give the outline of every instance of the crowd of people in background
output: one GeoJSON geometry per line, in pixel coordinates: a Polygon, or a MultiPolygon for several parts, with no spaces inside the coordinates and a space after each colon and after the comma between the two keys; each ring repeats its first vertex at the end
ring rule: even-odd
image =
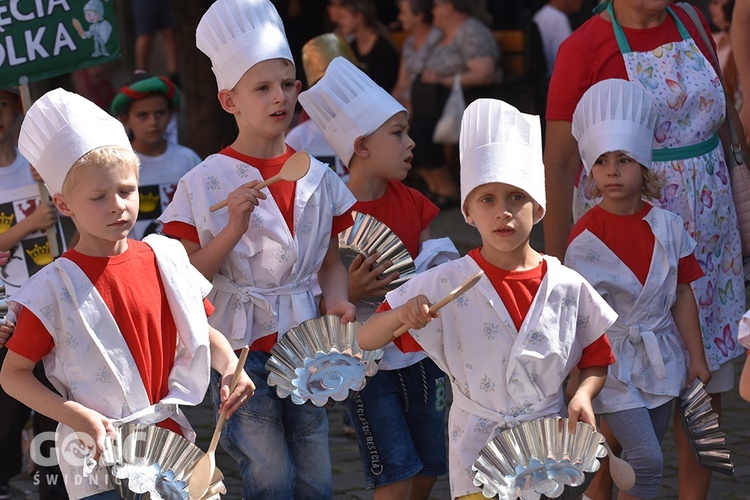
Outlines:
{"type": "MultiPolygon", "coordinates": [[[[458,252],[431,238],[429,224],[441,210],[456,208],[479,230],[485,247],[445,268],[454,282],[479,265],[504,305],[525,294],[507,318],[485,318],[491,323],[532,338],[523,321],[548,270],[566,286],[597,297],[578,307],[597,321],[584,340],[567,331],[575,353],[555,351],[563,380],[570,372],[569,410],[584,421],[595,414],[611,448],[633,461],[638,484],[619,498],[656,498],[663,465],[657,455],[670,418],[680,422],[673,398],[695,377],[705,382],[715,411],[721,415],[721,394],[734,389],[734,362],[749,345],[739,323],[747,309],[741,241],[719,129],[726,118],[744,126],[743,144],[750,135],[750,106],[743,97],[743,82],[750,82],[750,0],[710,0],[697,24],[687,6],[662,1],[612,0],[398,0],[259,1],[271,23],[249,30],[285,33],[284,42],[228,59],[236,40],[249,36],[226,21],[233,15],[255,19],[235,0],[218,0],[198,25],[197,47],[211,59],[222,109],[234,117],[239,132],[232,144],[204,160],[180,142],[181,83],[188,74],[178,66],[175,18],[169,2],[133,1],[135,68],[124,86],[85,97],[108,109],[108,118],[93,108],[79,116],[67,110],[81,97],[53,90],[34,112],[42,118],[53,109],[79,127],[76,135],[97,134],[87,119],[118,130],[115,142],[100,137],[94,146],[70,152],[41,125],[27,124],[17,148],[22,114],[16,89],[0,89],[0,192],[36,184],[39,178],[22,153],[35,159],[61,213],[75,215],[77,232],[65,256],[83,268],[111,309],[136,303],[111,301],[111,281],[97,282],[98,265],[86,251],[128,255],[126,242],[160,232],[183,244],[163,249],[158,235],[131,249],[158,259],[165,251],[196,274],[190,297],[179,297],[209,314],[210,339],[191,330],[186,346],[219,351],[219,357],[196,356],[190,364],[215,368],[210,377],[184,375],[189,386],[208,391],[217,410],[224,405],[248,410],[229,422],[221,443],[239,464],[246,498],[327,498],[331,485],[325,410],[278,400],[266,381],[269,350],[288,328],[322,312],[351,321],[363,298],[376,295],[386,302],[356,319],[367,320],[365,339],[373,348],[388,346],[381,370],[362,393],[348,402],[344,426],[359,441],[367,485],[380,498],[428,498],[437,477],[450,470],[453,497],[479,498],[465,471],[481,439],[476,430],[480,420],[517,424],[526,415],[499,396],[469,395],[474,378],[421,330],[443,334],[443,320],[427,314],[428,299],[389,296],[377,255],[360,257],[346,270],[334,250],[337,234],[351,225],[351,210],[377,216],[405,241],[412,259],[458,252]],[[139,186],[140,199],[123,196],[125,213],[141,212],[110,248],[82,213],[81,191],[73,193],[63,174],[105,166],[109,182],[139,186]],[[529,57],[546,69],[540,82],[526,82],[544,97],[512,105],[496,100],[508,95],[497,31],[523,30],[529,57]],[[646,286],[660,306],[638,321],[659,323],[662,359],[624,345],[635,294],[646,286]],[[237,165],[249,165],[265,179],[276,173],[296,149],[314,156],[311,172],[321,184],[257,190],[237,165]],[[485,209],[505,196],[526,240],[511,250],[495,240],[485,209]],[[460,87],[468,112],[458,141],[435,140],[434,131],[455,86],[460,87]],[[435,400],[446,377],[464,382],[449,439],[458,451],[446,453],[441,431],[446,407],[435,400]],[[76,160],[104,148],[125,150],[66,165],[61,178],[37,147],[45,141],[76,160]],[[366,415],[367,433],[382,439],[382,460],[400,473],[372,474],[362,422],[350,416],[366,415]],[[592,248],[613,258],[633,280],[614,283],[590,261],[592,248]],[[239,388],[230,395],[227,384],[244,345],[252,347],[239,388]],[[263,233],[262,243],[276,252],[275,261],[254,262],[261,244],[246,235],[250,229],[263,233]],[[517,278],[522,289],[499,290],[503,271],[541,273],[517,278]],[[527,235],[543,217],[545,249],[530,249],[527,235]],[[413,329],[399,342],[381,336],[397,319],[413,329]],[[490,147],[486,177],[475,151],[499,144],[517,153],[513,158],[490,147]],[[154,36],[163,39],[164,76],[154,76],[154,36]],[[612,363],[627,355],[650,363],[640,371],[612,363]],[[668,278],[648,268],[663,246],[668,278]],[[558,259],[581,274],[591,285],[560,271],[558,259]],[[423,397],[424,407],[401,408],[399,400],[423,397]],[[279,85],[283,103],[257,89],[279,85]],[[638,139],[610,141],[601,133],[628,133],[638,139]],[[212,204],[227,198],[228,209],[214,218],[212,204]],[[270,125],[258,117],[262,109],[274,117],[270,125]],[[516,174],[510,161],[529,161],[516,174]],[[300,244],[299,254],[291,260],[286,250],[300,244]],[[125,166],[110,169],[114,157],[125,166]],[[501,125],[485,125],[496,115],[501,125]]],[[[45,307],[40,302],[0,328],[3,385],[34,408],[43,400],[69,431],[82,419],[94,434],[108,432],[108,422],[50,396],[41,362],[63,338],[31,331],[58,328],[32,317],[45,307]]],[[[10,499],[9,480],[21,470],[21,433],[31,411],[0,389],[0,448],[11,451],[0,457],[0,500],[10,499]]],[[[680,489],[687,498],[706,498],[712,475],[693,456],[684,428],[675,424],[680,489]]],[[[0,259],[29,234],[45,230],[55,222],[55,207],[49,202],[0,235],[0,259]]],[[[156,404],[175,383],[163,366],[147,396],[154,414],[166,417],[171,429],[187,434],[188,422],[156,404]]],[[[556,379],[527,415],[567,411],[557,398],[563,382],[556,379]]],[[[613,483],[604,466],[583,498],[611,499],[613,483]]],[[[441,285],[426,267],[411,286],[422,293],[441,285]]],[[[107,492],[90,485],[74,485],[67,494],[107,498],[107,492]]],[[[459,339],[456,349],[467,371],[475,353],[459,339]]],[[[65,493],[46,484],[39,498],[64,498],[65,493]]],[[[166,306],[149,318],[185,319],[166,306]]],[[[112,401],[89,400],[98,413],[112,410],[112,401]]],[[[65,376],[53,368],[48,374],[59,393],[65,376]]],[[[739,386],[743,397],[750,397],[750,370],[739,386]]],[[[84,189],[112,190],[74,176],[84,189]]],[[[162,352],[167,366],[185,352],[162,352]]],[[[144,354],[133,361],[143,371],[150,361],[144,354]]],[[[159,265],[148,261],[156,289],[159,265]]],[[[132,326],[124,333],[129,346],[136,333],[132,326]]],[[[172,293],[169,283],[155,304],[172,293]]],[[[55,424],[39,417],[41,429],[55,424]]]]}

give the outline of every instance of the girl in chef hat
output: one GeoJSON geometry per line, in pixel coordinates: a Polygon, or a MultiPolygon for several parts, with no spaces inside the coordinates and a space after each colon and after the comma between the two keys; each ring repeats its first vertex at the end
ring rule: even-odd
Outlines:
{"type": "Polygon", "coordinates": [[[586,174],[593,178],[594,189],[602,200],[581,218],[571,231],[565,264],[582,274],[619,314],[618,321],[606,331],[616,360],[610,367],[604,388],[593,401],[594,412],[604,419],[622,446],[623,456],[635,468],[636,484],[632,489],[621,494],[620,498],[656,498],[662,472],[663,458],[660,445],[672,412],[672,400],[697,377],[705,383],[711,378],[704,353],[697,307],[690,283],[704,275],[693,253],[696,244],[686,231],[682,219],[677,215],[654,206],[644,199],[660,199],[659,180],[651,173],[652,143],[658,117],[649,97],[639,86],[625,80],[609,79],[592,86],[582,97],[573,115],[572,132],[577,141],[586,174]]]}

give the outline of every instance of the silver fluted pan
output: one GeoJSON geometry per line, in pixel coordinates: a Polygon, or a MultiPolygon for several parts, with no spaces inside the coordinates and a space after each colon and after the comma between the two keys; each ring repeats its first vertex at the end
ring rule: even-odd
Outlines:
{"type": "Polygon", "coordinates": [[[693,383],[680,394],[680,415],[684,426],[687,431],[688,439],[699,462],[705,468],[730,476],[734,475],[734,465],[732,461],[730,452],[726,445],[726,436],[719,426],[719,418],[711,406],[711,399],[702,382],[696,378],[693,383]]]}
{"type": "Polygon", "coordinates": [[[6,294],[4,281],[0,280],[0,326],[6,325],[6,318],[8,311],[8,306],[6,300],[6,294]]]}
{"type": "Polygon", "coordinates": [[[276,387],[277,396],[283,398],[290,397],[295,404],[303,404],[308,403],[318,407],[329,407],[363,389],[368,379],[377,372],[377,362],[383,355],[383,350],[368,351],[360,349],[356,340],[357,331],[361,323],[353,322],[341,326],[339,317],[331,315],[308,320],[284,334],[271,351],[271,356],[264,367],[269,370],[268,385],[276,387]]]}
{"type": "MultiPolygon", "coordinates": [[[[105,454],[109,476],[121,498],[127,500],[184,500],[189,498],[187,486],[193,469],[204,453],[201,449],[178,434],[163,428],[152,425],[128,423],[116,429],[116,437],[112,442],[105,454]]],[[[217,499],[227,491],[223,483],[223,474],[217,469],[206,494],[202,499],[217,499]]]]}
{"type": "Polygon", "coordinates": [[[551,498],[578,498],[593,478],[594,473],[600,468],[600,459],[607,455],[602,443],[605,438],[590,425],[582,422],[577,422],[575,435],[568,432],[568,419],[554,418],[541,418],[504,430],[483,447],[478,458],[472,466],[474,485],[482,487],[482,494],[487,498],[537,500],[544,496],[551,498]]]}
{"type": "MultiPolygon", "coordinates": [[[[361,254],[367,257],[376,252],[383,253],[379,261],[391,260],[393,264],[380,277],[384,277],[398,271],[399,277],[389,284],[388,289],[394,289],[403,284],[416,274],[414,263],[409,253],[401,240],[383,223],[370,215],[357,212],[353,212],[354,218],[354,225],[339,234],[339,247],[342,260],[347,269],[356,256],[361,254]]],[[[382,296],[377,302],[382,302],[382,296]]]]}

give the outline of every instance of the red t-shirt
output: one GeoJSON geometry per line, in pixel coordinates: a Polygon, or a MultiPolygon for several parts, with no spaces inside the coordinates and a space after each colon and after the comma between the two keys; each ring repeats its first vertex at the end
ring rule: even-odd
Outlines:
{"type": "MultiPolygon", "coordinates": [[[[255,158],[241,154],[230,147],[223,149],[220,153],[256,167],[260,171],[263,181],[278,174],[286,160],[295,153],[294,149],[287,145],[287,151],[281,156],[270,159],[255,158]]],[[[281,212],[292,236],[293,232],[294,199],[296,187],[296,182],[277,182],[268,187],[268,188],[281,212]]],[[[200,243],[199,237],[195,227],[183,222],[174,221],[165,223],[162,230],[168,236],[179,239],[184,239],[196,243],[200,243]]],[[[331,235],[337,235],[352,225],[353,221],[350,210],[341,215],[333,217],[331,235]]]]}
{"type": "MultiPolygon", "coordinates": [[[[71,249],[62,255],[79,266],[98,291],[116,322],[130,351],[145,387],[149,400],[153,404],[168,394],[169,375],[174,363],[177,341],[177,332],[153,251],[147,244],[136,240],[128,240],[128,249],[122,254],[111,257],[94,257],[85,255],[71,249]]],[[[6,345],[12,351],[36,363],[53,349],[54,341],[40,320],[24,307],[19,316],[16,329],[6,345]]],[[[166,420],[159,425],[180,434],[180,428],[173,420],[166,420]]],[[[208,316],[213,312],[213,306],[204,299],[204,307],[208,316]]]]}
{"type": "MultiPolygon", "coordinates": [[[[649,271],[655,242],[655,238],[650,226],[643,218],[649,213],[653,206],[645,202],[643,208],[635,214],[623,216],[610,213],[597,205],[591,209],[577,222],[572,230],[568,240],[568,244],[584,230],[588,230],[605,244],[635,275],[641,284],[645,284],[649,271]]],[[[704,274],[693,253],[678,260],[678,284],[686,284],[701,278],[704,274]]]]}
{"type": "MultiPolygon", "coordinates": [[[[569,36],[559,47],[549,87],[546,115],[546,119],[572,122],[572,116],[576,106],[586,90],[599,81],[612,78],[628,79],[624,63],[614,35],[612,24],[596,14],[569,36]]],[[[672,16],[667,14],[665,20],[656,27],[644,29],[623,28],[631,49],[637,52],[649,51],[668,43],[682,40],[672,16]]],[[[674,11],[692,36],[695,42],[711,64],[712,58],[695,25],[680,7],[673,6],[674,11]]],[[[707,33],[711,33],[706,20],[701,16],[703,26],[707,33]]]]}
{"type": "Polygon", "coordinates": [[[388,184],[385,195],[375,200],[369,201],[357,201],[351,210],[371,215],[382,222],[394,232],[404,244],[411,257],[415,258],[419,252],[419,237],[421,232],[428,227],[430,223],[439,213],[439,209],[420,192],[404,185],[401,181],[391,180],[388,184]]]}
{"type": "MultiPolygon", "coordinates": [[[[547,266],[545,260],[538,266],[530,270],[520,271],[508,271],[492,265],[483,258],[479,249],[472,249],[468,255],[475,260],[492,284],[510,315],[517,329],[520,328],[547,270],[547,266]]],[[[597,366],[608,366],[615,362],[608,339],[603,331],[601,336],[591,344],[583,349],[582,355],[577,366],[581,369],[597,366]]],[[[415,352],[422,351],[421,347],[408,332],[393,341],[402,352],[415,352]]],[[[377,313],[391,309],[386,301],[378,308],[377,313]]]]}

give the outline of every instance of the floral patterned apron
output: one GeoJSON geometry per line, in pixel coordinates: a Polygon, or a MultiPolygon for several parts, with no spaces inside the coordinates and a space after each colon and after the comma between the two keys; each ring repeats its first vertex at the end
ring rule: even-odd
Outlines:
{"type": "MultiPolygon", "coordinates": [[[[643,87],[651,96],[660,117],[654,138],[652,171],[663,181],[663,193],[658,205],[681,216],[688,232],[697,241],[696,256],[706,276],[692,283],[698,306],[708,366],[713,369],[745,352],[737,341],[738,321],[745,309],[745,293],[739,232],[727,169],[720,141],[716,133],[725,118],[725,99],[720,79],[672,8],[667,6],[667,12],[673,18],[682,40],[660,46],[650,51],[636,52],[631,50],[624,31],[615,18],[612,2],[608,2],[607,8],[630,81],[643,87]]],[[[593,182],[582,174],[575,198],[574,214],[577,219],[598,201],[585,196],[587,183],[593,182]]]]}

